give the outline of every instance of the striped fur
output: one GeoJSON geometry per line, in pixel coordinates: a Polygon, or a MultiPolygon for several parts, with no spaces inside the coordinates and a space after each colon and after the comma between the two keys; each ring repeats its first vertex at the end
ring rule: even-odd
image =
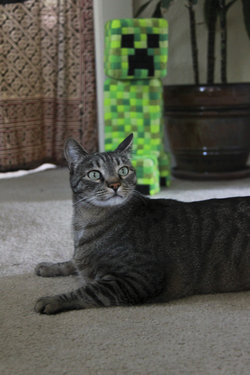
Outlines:
{"type": "Polygon", "coordinates": [[[73,225],[75,250],[71,261],[57,264],[43,263],[36,267],[36,274],[42,276],[66,276],[77,272],[82,280],[82,287],[72,292],[55,296],[39,298],[35,306],[35,311],[48,314],[66,310],[110,306],[139,304],[151,301],[158,297],[165,301],[199,293],[207,293],[240,291],[250,289],[250,198],[246,197],[219,199],[188,203],[164,199],[151,199],[144,197],[135,191],[136,177],[129,160],[132,137],[131,135],[113,152],[90,155],[73,140],[67,141],[65,153],[70,169],[70,178],[73,194],[73,225]],[[99,171],[102,177],[97,181],[90,180],[88,173],[92,170],[99,171]],[[119,169],[125,166],[129,171],[126,176],[119,176],[119,169]]]}

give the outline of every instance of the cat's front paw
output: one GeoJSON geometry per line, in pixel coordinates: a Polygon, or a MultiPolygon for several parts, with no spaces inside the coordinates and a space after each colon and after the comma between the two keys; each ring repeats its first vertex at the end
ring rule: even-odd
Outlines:
{"type": "Polygon", "coordinates": [[[46,297],[42,297],[38,299],[36,303],[34,308],[35,312],[43,314],[53,314],[58,312],[62,310],[62,306],[57,297],[58,296],[48,296],[46,297]]]}
{"type": "Polygon", "coordinates": [[[51,271],[51,266],[54,264],[51,262],[41,262],[43,263],[39,263],[35,268],[35,274],[39,276],[46,277],[48,277],[53,276],[53,275],[51,271]]]}

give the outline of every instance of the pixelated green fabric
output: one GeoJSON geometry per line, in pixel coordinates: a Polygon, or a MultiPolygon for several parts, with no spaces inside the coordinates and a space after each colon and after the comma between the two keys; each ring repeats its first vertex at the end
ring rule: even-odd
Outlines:
{"type": "Polygon", "coordinates": [[[158,165],[158,157],[157,155],[152,153],[151,155],[133,155],[132,164],[136,171],[137,181],[137,185],[145,186],[145,185],[149,186],[149,191],[150,195],[154,195],[160,191],[160,175],[158,165]]]}
{"type": "Polygon", "coordinates": [[[155,151],[159,151],[162,143],[162,138],[160,137],[161,129],[162,105],[162,83],[159,79],[141,80],[128,80],[124,81],[107,78],[104,85],[104,109],[105,131],[105,142],[107,150],[111,150],[124,139],[124,134],[134,133],[134,146],[138,155],[155,151]]]}
{"type": "Polygon", "coordinates": [[[137,173],[137,179],[138,185],[149,185],[150,189],[150,194],[156,194],[160,189],[160,178],[164,180],[164,186],[168,185],[170,180],[170,168],[168,155],[164,153],[163,144],[162,97],[163,94],[162,83],[159,79],[137,80],[118,80],[107,78],[104,87],[104,108],[105,130],[105,151],[113,151],[121,141],[130,133],[134,133],[134,141],[133,148],[135,152],[133,155],[132,161],[137,173]]]}
{"type": "Polygon", "coordinates": [[[163,145],[163,125],[162,112],[163,102],[162,98],[163,92],[160,78],[166,75],[166,70],[168,46],[167,23],[165,19],[116,19],[108,22],[105,27],[105,72],[108,77],[105,82],[104,89],[105,146],[106,151],[115,149],[120,142],[130,133],[134,134],[133,154],[132,162],[136,170],[138,185],[148,186],[150,194],[156,194],[160,189],[160,184],[169,185],[170,179],[170,166],[169,155],[164,152],[163,145]]]}
{"type": "Polygon", "coordinates": [[[151,77],[160,78],[165,76],[167,72],[168,36],[167,32],[168,28],[168,24],[166,20],[161,18],[148,18],[146,19],[115,19],[106,23],[105,28],[105,52],[104,56],[105,66],[105,74],[110,77],[118,79],[147,79],[151,77]],[[152,69],[145,67],[148,66],[153,66],[152,69]],[[132,69],[130,65],[134,65],[132,69]]]}

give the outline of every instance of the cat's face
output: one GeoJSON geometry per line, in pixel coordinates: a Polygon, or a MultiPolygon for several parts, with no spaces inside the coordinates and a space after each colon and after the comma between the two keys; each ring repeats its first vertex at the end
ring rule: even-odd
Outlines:
{"type": "Polygon", "coordinates": [[[66,142],[65,149],[65,156],[69,165],[71,176],[71,185],[75,198],[75,203],[84,204],[90,204],[101,207],[109,207],[124,204],[132,195],[136,185],[136,176],[135,171],[132,166],[129,157],[133,137],[131,134],[119,145],[115,151],[102,153],[88,154],[75,140],[70,139],[66,142]]]}

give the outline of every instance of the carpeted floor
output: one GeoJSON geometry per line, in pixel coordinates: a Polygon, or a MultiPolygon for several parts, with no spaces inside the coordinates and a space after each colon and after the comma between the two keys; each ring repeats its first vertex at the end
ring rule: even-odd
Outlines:
{"type": "MultiPolygon", "coordinates": [[[[19,178],[0,180],[0,288],[1,292],[0,313],[0,375],[84,374],[117,375],[129,374],[206,375],[248,375],[250,371],[250,292],[234,294],[222,294],[203,296],[196,296],[168,303],[134,307],[80,310],[64,313],[53,316],[39,315],[32,311],[36,299],[41,296],[72,289],[78,284],[76,278],[39,278],[33,274],[33,268],[39,261],[50,261],[65,260],[69,258],[73,249],[70,229],[71,215],[71,195],[68,183],[68,171],[64,169],[56,169],[19,178]]],[[[241,180],[214,182],[196,182],[180,180],[174,180],[170,189],[164,191],[159,195],[188,201],[216,197],[250,195],[250,178],[241,180]]]]}

